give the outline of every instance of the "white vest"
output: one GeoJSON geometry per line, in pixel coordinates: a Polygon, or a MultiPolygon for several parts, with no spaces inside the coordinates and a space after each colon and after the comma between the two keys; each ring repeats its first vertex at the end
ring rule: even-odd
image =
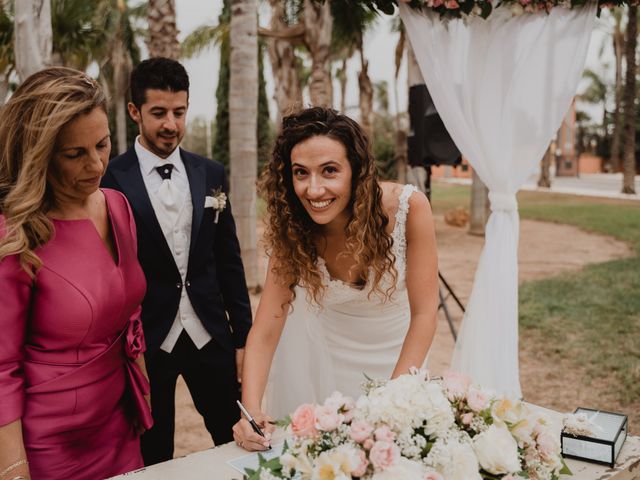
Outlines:
{"type": "Polygon", "coordinates": [[[182,201],[182,205],[177,215],[166,210],[162,202],[153,194],[149,192],[149,197],[165,238],[170,249],[181,276],[183,286],[177,315],[167,336],[159,348],[165,351],[171,353],[183,329],[185,330],[198,349],[200,349],[211,340],[211,336],[205,328],[195,312],[188,296],[186,288],[188,284],[186,277],[188,267],[193,208],[190,191],[187,190],[182,201]]]}

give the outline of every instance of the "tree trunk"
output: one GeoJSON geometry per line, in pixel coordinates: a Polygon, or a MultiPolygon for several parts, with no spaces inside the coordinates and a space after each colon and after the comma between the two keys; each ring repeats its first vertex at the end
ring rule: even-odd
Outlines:
{"type": "MultiPolygon", "coordinates": [[[[293,45],[290,41],[279,39],[271,36],[268,40],[268,51],[275,82],[275,90],[274,95],[278,109],[277,116],[277,122],[279,125],[281,117],[296,108],[301,107],[303,103],[301,86],[297,68],[297,60],[293,45]]],[[[272,14],[270,26],[273,31],[285,30],[288,26],[284,19],[284,8],[283,3],[279,0],[270,0],[272,10],[272,14]]]]}
{"type": "Polygon", "coordinates": [[[257,0],[231,0],[230,46],[229,130],[230,170],[230,192],[246,276],[247,284],[251,289],[258,286],[257,259],[256,206],[257,152],[258,80],[257,0]]]}
{"type": "Polygon", "coordinates": [[[631,194],[635,194],[635,179],[636,169],[635,146],[636,122],[635,95],[636,97],[636,53],[638,24],[637,17],[637,5],[630,5],[628,8],[628,19],[626,45],[626,77],[624,99],[625,97],[624,110],[624,141],[623,164],[623,180],[622,193],[631,194]]]}
{"type": "Polygon", "coordinates": [[[621,15],[619,12],[616,16],[616,24],[612,35],[615,58],[615,105],[613,115],[613,130],[611,148],[611,164],[614,172],[620,171],[621,167],[621,155],[622,145],[621,141],[623,129],[622,102],[623,85],[622,68],[624,52],[624,35],[621,28],[621,15]]]}
{"type": "Polygon", "coordinates": [[[362,42],[360,42],[359,50],[360,52],[361,70],[358,76],[360,108],[360,124],[371,142],[373,141],[372,110],[373,112],[373,87],[369,76],[368,75],[368,62],[364,57],[362,42]]]}
{"type": "Polygon", "coordinates": [[[178,40],[178,30],[176,24],[176,19],[175,0],[149,0],[147,9],[148,31],[147,47],[149,52],[149,57],[165,57],[177,60],[180,55],[180,48],[178,40]]]}
{"type": "Polygon", "coordinates": [[[469,233],[475,235],[484,236],[486,223],[489,215],[489,210],[488,189],[477,174],[473,169],[472,180],[470,210],[470,218],[469,233]]]}
{"type": "Polygon", "coordinates": [[[333,101],[330,46],[331,42],[333,21],[328,1],[320,3],[313,0],[304,0],[303,20],[305,29],[304,40],[310,54],[312,62],[309,84],[309,92],[312,105],[316,106],[333,107],[333,101]]]}
{"type": "Polygon", "coordinates": [[[51,64],[52,50],[51,0],[20,0],[15,2],[14,33],[15,48],[14,49],[16,70],[21,81],[25,80],[28,76],[51,64]]]}
{"type": "Polygon", "coordinates": [[[9,88],[9,82],[8,75],[5,73],[0,73],[0,107],[3,106],[6,100],[8,94],[9,88]]]}
{"type": "Polygon", "coordinates": [[[120,35],[117,35],[112,53],[113,79],[113,101],[115,113],[116,134],[118,155],[124,153],[128,149],[127,140],[127,124],[126,95],[132,62],[125,48],[120,35]]]}
{"type": "Polygon", "coordinates": [[[336,76],[339,82],[340,88],[341,97],[340,104],[340,111],[345,114],[346,110],[346,101],[347,79],[347,58],[343,58],[342,62],[342,66],[336,71],[336,76]]]}
{"type": "Polygon", "coordinates": [[[538,187],[547,188],[551,188],[551,182],[550,171],[551,163],[553,159],[553,154],[552,149],[550,144],[542,158],[541,163],[540,175],[537,183],[538,187]]]}

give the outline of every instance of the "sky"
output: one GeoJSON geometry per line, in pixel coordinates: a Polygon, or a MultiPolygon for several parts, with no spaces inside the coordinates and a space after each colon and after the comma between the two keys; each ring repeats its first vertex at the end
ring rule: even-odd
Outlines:
{"type": "MultiPolygon", "coordinates": [[[[181,60],[189,73],[191,84],[189,116],[192,121],[197,115],[209,119],[215,118],[216,104],[215,95],[220,60],[217,48],[213,47],[198,56],[188,60],[181,60]]],[[[382,14],[375,25],[364,39],[365,55],[369,62],[369,71],[372,82],[387,81],[389,88],[390,112],[397,112],[394,95],[395,47],[398,40],[398,34],[391,31],[391,17],[382,14]]],[[[181,40],[198,27],[202,25],[216,25],[222,6],[222,0],[176,0],[176,8],[177,24],[181,40]]],[[[605,73],[602,58],[611,59],[611,48],[608,44],[601,58],[600,53],[602,44],[607,41],[605,19],[597,21],[590,45],[586,65],[600,73],[605,73]]],[[[347,111],[357,114],[358,93],[357,76],[360,67],[358,59],[354,57],[349,61],[347,91],[347,111]]],[[[398,81],[398,100],[400,112],[406,111],[407,100],[406,59],[404,59],[398,81]]],[[[265,78],[267,82],[267,92],[271,105],[270,109],[273,118],[276,110],[273,98],[273,82],[268,58],[265,58],[265,78]]],[[[261,2],[260,23],[265,26],[269,20],[269,9],[265,2],[261,2]]],[[[582,107],[593,116],[601,112],[601,108],[582,107]]],[[[337,83],[334,87],[334,104],[339,105],[339,91],[337,83]]],[[[581,84],[579,91],[585,87],[581,84]]]]}

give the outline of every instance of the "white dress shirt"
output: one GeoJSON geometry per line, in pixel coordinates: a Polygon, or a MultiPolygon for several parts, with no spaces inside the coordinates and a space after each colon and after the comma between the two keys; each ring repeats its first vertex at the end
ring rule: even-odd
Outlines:
{"type": "Polygon", "coordinates": [[[181,276],[183,286],[178,311],[173,324],[167,336],[159,348],[170,353],[184,328],[198,350],[211,340],[211,336],[204,327],[194,310],[187,293],[188,282],[186,278],[188,264],[193,210],[188,179],[185,168],[177,148],[164,160],[142,146],[138,136],[134,147],[139,161],[142,177],[154,210],[181,276]],[[171,175],[172,188],[178,193],[179,203],[177,214],[168,211],[158,197],[158,193],[163,180],[155,168],[169,163],[174,165],[171,175]]]}

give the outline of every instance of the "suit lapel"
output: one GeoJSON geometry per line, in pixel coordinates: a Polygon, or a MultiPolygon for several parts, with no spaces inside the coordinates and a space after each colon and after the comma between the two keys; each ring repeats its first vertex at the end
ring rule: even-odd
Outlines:
{"type": "Polygon", "coordinates": [[[180,151],[187,175],[190,187],[193,210],[190,247],[190,256],[193,251],[197,240],[204,212],[204,204],[206,192],[206,177],[205,166],[202,160],[181,149],[180,151]]]}
{"type": "Polygon", "coordinates": [[[113,168],[112,173],[116,180],[120,185],[132,208],[142,220],[145,226],[164,251],[167,258],[173,258],[171,251],[167,243],[148,195],[143,179],[135,150],[132,147],[126,154],[127,162],[120,168],[113,168]]]}

